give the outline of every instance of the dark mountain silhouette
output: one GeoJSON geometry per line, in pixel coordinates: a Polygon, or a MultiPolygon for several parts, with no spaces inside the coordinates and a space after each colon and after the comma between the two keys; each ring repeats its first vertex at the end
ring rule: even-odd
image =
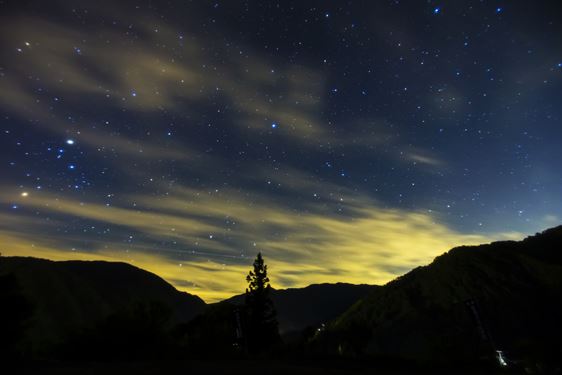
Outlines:
{"type": "MultiPolygon", "coordinates": [[[[33,305],[33,315],[26,325],[31,351],[39,353],[72,339],[78,334],[85,332],[91,337],[94,331],[99,333],[118,323],[122,327],[133,323],[141,325],[140,319],[152,313],[153,307],[147,304],[159,303],[171,313],[168,324],[169,328],[189,321],[206,311],[208,316],[199,318],[192,326],[201,327],[200,321],[207,322],[207,328],[198,336],[207,337],[208,332],[221,328],[224,322],[216,321],[223,318],[228,325],[219,332],[226,346],[231,345],[230,339],[236,327],[232,323],[234,309],[244,304],[243,293],[213,306],[225,306],[217,309],[206,305],[199,297],[178,291],[158,276],[125,263],[94,261],[68,261],[60,262],[28,257],[0,257],[0,274],[13,276],[20,287],[22,295],[33,305]]],[[[281,333],[295,332],[299,333],[306,328],[316,328],[336,317],[377,286],[338,283],[313,285],[303,288],[270,291],[277,310],[281,333]]],[[[135,327],[128,327],[130,332],[135,327]]],[[[219,344],[212,342],[211,346],[219,344]]]]}
{"type": "MultiPolygon", "coordinates": [[[[306,342],[324,324],[335,318],[353,304],[372,290],[376,290],[377,286],[337,283],[339,284],[319,284],[301,288],[280,290],[270,289],[269,293],[277,314],[279,328],[285,347],[277,347],[276,350],[283,352],[287,351],[301,352],[306,342]]],[[[247,334],[247,321],[245,301],[245,295],[241,294],[217,303],[209,304],[204,314],[200,315],[187,324],[178,327],[178,332],[187,351],[199,358],[239,358],[247,352],[248,339],[247,334]]]]}
{"type": "MultiPolygon", "coordinates": [[[[562,354],[562,241],[562,225],[521,241],[503,241],[484,245],[457,247],[438,257],[429,266],[419,267],[383,286],[340,284],[321,284],[299,289],[270,290],[285,344],[276,346],[270,357],[283,356],[287,358],[318,358],[383,367],[406,363],[455,366],[459,364],[492,363],[500,350],[506,361],[517,360],[532,371],[557,368],[553,366],[562,354]]],[[[81,359],[80,353],[90,353],[89,359],[138,360],[172,358],[246,358],[244,328],[244,294],[208,306],[198,297],[177,291],[158,276],[123,263],[93,262],[55,262],[32,258],[0,257],[0,274],[3,280],[2,301],[13,301],[14,308],[4,316],[16,316],[18,324],[12,335],[19,342],[21,330],[26,327],[35,353],[43,347],[63,342],[60,358],[81,359]]]]}
{"type": "Polygon", "coordinates": [[[156,275],[128,264],[98,261],[72,261],[56,262],[42,259],[19,257],[0,257],[0,274],[7,274],[15,276],[22,293],[32,305],[34,313],[28,323],[28,336],[34,351],[40,351],[45,347],[50,347],[78,332],[94,327],[108,317],[123,313],[140,315],[141,306],[147,306],[148,313],[152,313],[156,310],[154,306],[169,311],[169,325],[190,320],[205,309],[205,303],[198,297],[178,290],[156,275]]]}
{"type": "Polygon", "coordinates": [[[419,267],[376,290],[353,306],[333,322],[324,333],[316,337],[317,350],[351,356],[398,358],[433,362],[470,361],[497,356],[496,350],[502,350],[506,358],[529,359],[546,363],[550,360],[562,357],[562,259],[562,225],[518,242],[506,241],[477,246],[463,246],[455,248],[436,258],[429,266],[419,267]]]}
{"type": "MultiPolygon", "coordinates": [[[[336,318],[360,299],[380,287],[373,285],[358,285],[343,283],[334,284],[314,284],[303,288],[271,289],[270,296],[276,309],[280,333],[285,334],[291,332],[300,331],[308,327],[318,328],[322,324],[336,318]]],[[[244,304],[244,294],[240,294],[219,303],[228,303],[239,306],[244,304]]]]}

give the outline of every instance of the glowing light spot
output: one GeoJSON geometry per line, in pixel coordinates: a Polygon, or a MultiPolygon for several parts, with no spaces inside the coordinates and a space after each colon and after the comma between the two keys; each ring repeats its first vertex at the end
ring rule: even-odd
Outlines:
{"type": "Polygon", "coordinates": [[[66,142],[68,145],[72,145],[76,142],[75,141],[71,139],[67,139],[66,142]]]}
{"type": "Polygon", "coordinates": [[[505,367],[509,366],[504,355],[503,351],[499,350],[496,350],[496,357],[500,366],[505,367]]]}
{"type": "Polygon", "coordinates": [[[68,164],[68,169],[72,170],[76,169],[76,166],[74,164],[70,164],[69,166],[68,164]]]}
{"type": "Polygon", "coordinates": [[[22,192],[21,195],[22,197],[26,197],[30,194],[27,192],[22,192]]]}
{"type": "Polygon", "coordinates": [[[439,7],[437,7],[433,9],[433,13],[435,14],[439,14],[441,12],[441,8],[439,7]]]}
{"type": "Polygon", "coordinates": [[[273,123],[272,122],[271,127],[275,129],[276,127],[277,129],[277,123],[273,123]]]}

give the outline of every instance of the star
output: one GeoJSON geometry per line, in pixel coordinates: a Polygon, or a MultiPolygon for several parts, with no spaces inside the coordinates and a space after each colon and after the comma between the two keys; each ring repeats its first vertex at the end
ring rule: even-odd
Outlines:
{"type": "MultiPolygon", "coordinates": [[[[285,246],[304,251],[318,243],[357,242],[340,221],[357,221],[357,227],[379,219],[378,212],[393,212],[407,220],[421,214],[429,220],[442,215],[438,227],[468,233],[534,232],[547,214],[562,216],[562,203],[552,198],[562,194],[555,161],[562,158],[557,123],[562,113],[554,95],[562,70],[562,56],[556,48],[540,48],[562,31],[547,2],[531,1],[521,8],[504,1],[465,4],[435,0],[411,4],[398,0],[382,6],[372,2],[347,2],[338,6],[249,0],[239,7],[210,3],[169,0],[170,7],[108,5],[83,0],[84,6],[39,7],[22,19],[26,1],[3,7],[0,21],[11,34],[0,72],[0,107],[5,109],[0,116],[0,176],[6,189],[4,208],[14,221],[10,226],[34,240],[45,235],[67,252],[77,239],[120,254],[121,242],[133,242],[124,231],[134,230],[136,249],[187,267],[201,255],[181,261],[173,250],[197,247],[206,252],[232,254],[260,249],[289,264],[292,251],[284,252],[285,246]],[[84,235],[79,226],[94,223],[113,227],[103,238],[96,238],[98,227],[84,235]],[[56,207],[52,199],[84,204],[56,207]],[[98,205],[117,218],[99,214],[98,205]],[[384,25],[374,35],[370,24],[384,25]],[[328,211],[347,213],[333,219],[328,211]],[[101,7],[94,16],[89,5],[101,7]],[[537,74],[518,78],[530,70],[537,74]],[[50,228],[56,218],[57,232],[50,228]],[[523,223],[529,216],[534,225],[523,223]]],[[[315,260],[319,264],[335,260],[327,248],[315,260]]]]}

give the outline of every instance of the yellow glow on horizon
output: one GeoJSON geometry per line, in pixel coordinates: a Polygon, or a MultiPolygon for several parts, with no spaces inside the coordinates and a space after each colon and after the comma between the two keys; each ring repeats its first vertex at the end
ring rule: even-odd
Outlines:
{"type": "MultiPolygon", "coordinates": [[[[312,163],[295,159],[308,154],[311,161],[326,155],[363,154],[365,160],[408,164],[408,175],[442,172],[459,167],[423,142],[397,136],[399,125],[366,111],[328,122],[332,100],[328,90],[332,74],[317,65],[283,64],[249,45],[239,47],[244,53],[228,53],[216,69],[217,53],[206,47],[217,42],[212,35],[189,34],[149,12],[130,12],[125,5],[108,1],[92,10],[100,20],[119,13],[121,24],[133,24],[141,37],[133,43],[116,28],[104,28],[101,38],[95,30],[30,14],[6,18],[0,28],[11,39],[30,47],[1,78],[0,105],[5,113],[19,120],[31,135],[38,129],[63,141],[72,136],[78,148],[84,148],[84,164],[99,163],[108,169],[106,176],[93,177],[89,189],[73,189],[59,176],[51,176],[53,184],[41,182],[44,189],[25,188],[7,179],[0,188],[0,202],[14,209],[0,213],[0,251],[4,255],[40,257],[55,260],[102,260],[127,262],[157,274],[176,287],[212,302],[244,292],[246,275],[258,250],[263,253],[274,288],[301,287],[314,283],[333,282],[383,284],[417,266],[428,264],[433,258],[455,246],[485,243],[494,240],[523,238],[521,233],[464,234],[450,225],[450,219],[416,201],[417,210],[389,207],[376,201],[375,194],[370,183],[349,187],[351,181],[333,182],[312,163]],[[232,142],[245,139],[249,150],[267,143],[264,134],[271,131],[288,161],[251,160],[252,152],[232,158],[233,147],[207,153],[200,126],[211,126],[211,120],[199,121],[198,113],[216,95],[228,110],[214,126],[227,126],[232,142]],[[41,86],[65,98],[63,106],[54,106],[30,82],[30,72],[41,79],[41,86]],[[181,136],[165,136],[159,118],[165,114],[184,129],[181,136]],[[68,221],[112,228],[109,234],[82,232],[68,221]],[[81,120],[69,122],[67,109],[75,106],[81,120]],[[170,46],[180,31],[185,40],[180,49],[170,46]],[[108,202],[98,197],[114,189],[118,197],[108,202]],[[75,51],[76,42],[89,41],[78,58],[75,51]],[[76,249],[69,244],[88,242],[88,248],[76,249]],[[135,241],[126,245],[122,240],[134,233],[135,241]],[[132,116],[117,116],[111,114],[126,112],[132,116]]],[[[557,223],[558,216],[552,215],[544,222],[557,223]]]]}
{"type": "MultiPolygon", "coordinates": [[[[13,221],[13,229],[1,232],[2,253],[6,255],[32,256],[56,260],[73,259],[123,261],[157,274],[179,289],[199,296],[208,302],[214,302],[244,292],[246,275],[257,252],[261,251],[269,267],[271,281],[274,288],[303,287],[313,283],[338,282],[383,284],[417,266],[428,264],[437,256],[457,245],[479,244],[501,239],[520,239],[521,233],[500,233],[488,235],[471,235],[459,233],[439,222],[436,217],[421,212],[381,208],[364,196],[345,199],[350,216],[327,215],[320,212],[299,213],[257,197],[249,203],[242,193],[227,190],[218,195],[187,188],[178,188],[166,197],[134,196],[139,207],[146,207],[150,210],[106,206],[99,203],[58,198],[43,191],[28,197],[21,204],[34,209],[104,222],[129,228],[155,239],[173,239],[182,244],[177,252],[163,253],[145,243],[140,243],[127,247],[119,241],[100,242],[95,251],[85,252],[61,248],[68,239],[61,237],[42,237],[17,229],[24,225],[41,225],[40,221],[31,222],[20,216],[7,216],[3,218],[6,223],[13,221]],[[236,223],[237,231],[227,233],[236,241],[234,245],[219,241],[225,230],[218,222],[227,217],[236,223]],[[221,256],[205,258],[205,251],[194,257],[189,254],[194,243],[221,256]],[[246,257],[240,257],[239,245],[253,243],[257,245],[244,252],[246,257]],[[201,222],[197,217],[210,219],[201,222]]],[[[10,201],[9,197],[0,193],[0,201],[10,201]]]]}

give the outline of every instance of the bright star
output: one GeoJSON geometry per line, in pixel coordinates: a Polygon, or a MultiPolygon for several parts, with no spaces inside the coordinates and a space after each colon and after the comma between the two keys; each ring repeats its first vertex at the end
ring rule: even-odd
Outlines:
{"type": "Polygon", "coordinates": [[[441,9],[440,7],[437,7],[433,9],[433,13],[436,14],[440,13],[441,9]]]}
{"type": "Polygon", "coordinates": [[[68,145],[72,145],[76,142],[75,141],[71,139],[67,139],[66,142],[68,145]]]}
{"type": "Polygon", "coordinates": [[[272,128],[276,128],[277,126],[277,124],[276,123],[272,123],[271,126],[272,128]]]}
{"type": "Polygon", "coordinates": [[[21,195],[23,197],[27,197],[29,195],[28,192],[22,192],[21,195]]]}
{"type": "Polygon", "coordinates": [[[71,170],[73,170],[77,167],[73,164],[71,164],[67,167],[71,170]]]}

